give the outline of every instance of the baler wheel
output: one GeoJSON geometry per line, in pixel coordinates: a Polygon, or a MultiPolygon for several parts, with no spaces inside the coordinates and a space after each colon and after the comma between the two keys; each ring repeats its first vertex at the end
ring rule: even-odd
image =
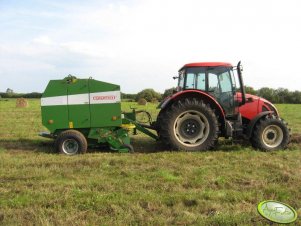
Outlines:
{"type": "Polygon", "coordinates": [[[85,153],[87,150],[87,141],[83,134],[81,132],[74,130],[66,130],[59,134],[57,138],[56,137],[55,145],[58,152],[64,154],[69,155],[73,155],[81,153],[85,153]]]}
{"type": "Polygon", "coordinates": [[[204,151],[213,148],[216,144],[218,137],[219,128],[218,125],[217,117],[211,107],[200,100],[195,98],[185,98],[187,99],[180,100],[174,103],[167,109],[160,113],[158,117],[158,133],[161,140],[170,147],[175,150],[198,151],[204,151]]]}
{"type": "Polygon", "coordinates": [[[255,127],[254,130],[251,140],[252,146],[261,150],[268,151],[277,150],[286,148],[290,140],[290,130],[287,126],[287,123],[282,119],[274,115],[270,116],[268,116],[260,120],[255,127]]]}

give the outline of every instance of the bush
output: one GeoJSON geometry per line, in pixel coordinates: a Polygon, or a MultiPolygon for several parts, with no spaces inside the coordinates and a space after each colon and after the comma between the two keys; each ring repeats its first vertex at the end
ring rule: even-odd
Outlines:
{"type": "Polygon", "coordinates": [[[137,94],[136,101],[138,101],[142,98],[144,98],[146,101],[151,102],[153,98],[157,98],[155,99],[160,100],[162,99],[161,94],[157,92],[152,89],[145,89],[143,90],[137,94]]]}
{"type": "Polygon", "coordinates": [[[172,88],[167,89],[164,91],[163,98],[165,98],[172,95],[174,92],[175,88],[174,87],[172,88]]]}

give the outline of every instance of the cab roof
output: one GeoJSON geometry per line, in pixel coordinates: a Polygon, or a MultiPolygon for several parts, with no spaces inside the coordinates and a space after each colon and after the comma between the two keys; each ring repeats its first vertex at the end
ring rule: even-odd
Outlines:
{"type": "Polygon", "coordinates": [[[232,64],[224,62],[199,62],[197,63],[189,63],[184,65],[179,71],[183,69],[183,68],[192,67],[217,67],[221,66],[228,67],[233,67],[232,64]]]}

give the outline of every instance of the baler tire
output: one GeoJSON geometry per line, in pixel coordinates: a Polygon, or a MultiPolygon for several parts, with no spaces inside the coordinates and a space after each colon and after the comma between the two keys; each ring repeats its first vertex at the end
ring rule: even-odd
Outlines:
{"type": "Polygon", "coordinates": [[[251,143],[254,148],[259,149],[265,151],[271,151],[275,150],[286,149],[290,141],[290,130],[287,126],[287,123],[282,119],[274,115],[270,116],[267,116],[259,121],[255,126],[251,139],[251,143]]]}
{"type": "Polygon", "coordinates": [[[62,154],[69,155],[82,154],[86,152],[88,146],[87,141],[84,135],[80,132],[76,130],[67,130],[62,132],[58,135],[58,136],[55,141],[55,146],[57,151],[62,154]],[[73,152],[69,152],[66,150],[66,146],[67,146],[66,142],[73,142],[73,145],[77,146],[76,150],[73,152]]]}
{"type": "Polygon", "coordinates": [[[186,98],[173,103],[168,109],[164,109],[158,116],[158,129],[159,139],[169,147],[174,150],[195,151],[205,151],[214,148],[218,139],[219,129],[217,117],[209,104],[207,105],[201,100],[194,98],[186,98]]]}

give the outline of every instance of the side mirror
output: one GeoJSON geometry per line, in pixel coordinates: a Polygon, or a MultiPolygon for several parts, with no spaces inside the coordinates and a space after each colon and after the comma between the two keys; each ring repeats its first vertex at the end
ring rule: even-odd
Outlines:
{"type": "Polygon", "coordinates": [[[179,78],[179,76],[174,76],[172,77],[174,80],[179,78]]]}

